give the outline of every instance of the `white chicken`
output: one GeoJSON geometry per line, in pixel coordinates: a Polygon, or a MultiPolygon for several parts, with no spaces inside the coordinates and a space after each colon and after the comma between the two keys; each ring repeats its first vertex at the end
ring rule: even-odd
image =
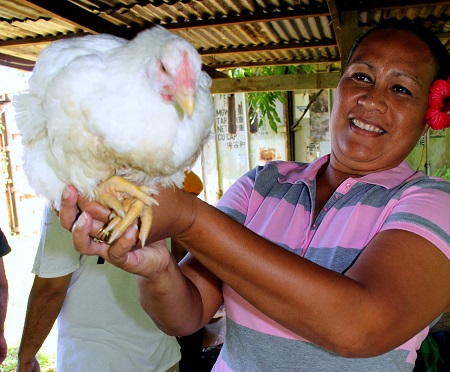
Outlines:
{"type": "Polygon", "coordinates": [[[115,218],[104,231],[107,236],[112,229],[108,242],[114,241],[130,226],[134,219],[140,217],[141,223],[139,238],[144,243],[151,225],[151,207],[155,202],[151,196],[157,185],[182,187],[184,175],[196,159],[202,146],[210,135],[214,117],[214,110],[210,92],[211,78],[201,70],[202,63],[200,55],[188,41],[158,25],[140,33],[131,41],[105,34],[93,35],[56,41],[44,50],[38,58],[29,83],[29,92],[14,97],[13,102],[16,113],[16,121],[22,137],[24,170],[30,185],[38,195],[46,197],[58,211],[64,185],[73,184],[81,195],[96,200],[114,211],[115,218]]]}

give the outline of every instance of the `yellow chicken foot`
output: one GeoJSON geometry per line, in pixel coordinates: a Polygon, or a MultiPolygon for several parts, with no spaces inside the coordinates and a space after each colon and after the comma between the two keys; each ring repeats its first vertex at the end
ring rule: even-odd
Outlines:
{"type": "MultiPolygon", "coordinates": [[[[116,228],[123,219],[122,217],[117,215],[115,211],[112,211],[109,216],[110,221],[109,221],[107,226],[102,229],[102,235],[97,237],[105,241],[109,241],[109,236],[111,232],[112,231],[116,228]]],[[[129,211],[132,201],[131,199],[125,199],[122,204],[123,210],[124,208],[125,214],[122,216],[125,217],[126,213],[129,211]]]]}
{"type": "Polygon", "coordinates": [[[149,234],[152,223],[153,218],[152,211],[152,207],[147,205],[145,205],[141,214],[141,224],[139,234],[139,238],[141,242],[142,246],[144,246],[146,241],[149,234]]]}
{"type": "Polygon", "coordinates": [[[120,237],[137,218],[141,218],[140,219],[141,224],[139,234],[139,239],[142,245],[144,245],[149,233],[152,221],[152,213],[151,206],[145,205],[141,200],[135,199],[131,202],[131,206],[127,212],[125,217],[122,219],[118,216],[112,219],[105,230],[112,230],[108,240],[108,244],[110,244],[120,237]],[[116,222],[120,220],[119,224],[116,222]]]}
{"type": "Polygon", "coordinates": [[[102,205],[115,211],[118,216],[125,218],[126,212],[122,203],[123,200],[129,198],[134,198],[139,200],[143,203],[150,206],[154,204],[158,204],[156,200],[149,195],[152,192],[146,187],[139,187],[118,176],[112,176],[107,180],[99,184],[96,191],[95,199],[102,205]]]}
{"type": "MultiPolygon", "coordinates": [[[[111,218],[107,226],[102,229],[104,232],[105,233],[109,235],[109,233],[115,229],[123,219],[119,216],[114,216],[116,217],[111,218]]],[[[101,239],[104,240],[108,240],[106,239],[101,239]]]]}

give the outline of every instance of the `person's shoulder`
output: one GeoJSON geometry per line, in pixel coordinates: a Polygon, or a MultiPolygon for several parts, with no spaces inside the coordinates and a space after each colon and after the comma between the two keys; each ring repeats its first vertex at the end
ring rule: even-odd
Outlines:
{"type": "Polygon", "coordinates": [[[245,182],[246,179],[250,179],[252,184],[262,184],[268,187],[269,185],[283,183],[294,183],[299,180],[307,177],[306,175],[310,173],[309,168],[310,170],[311,163],[305,163],[293,161],[287,161],[277,160],[268,162],[263,165],[259,165],[247,172],[241,180],[241,182],[245,182]]]}
{"type": "Polygon", "coordinates": [[[396,196],[399,200],[408,201],[416,206],[414,207],[422,206],[423,211],[433,212],[434,209],[445,210],[445,213],[450,212],[448,206],[450,202],[450,182],[438,177],[424,175],[407,181],[400,185],[396,190],[396,196]]]}
{"type": "Polygon", "coordinates": [[[433,176],[423,175],[410,180],[406,184],[408,187],[413,186],[425,189],[431,189],[440,190],[447,193],[450,193],[450,182],[442,178],[433,176]]]}
{"type": "Polygon", "coordinates": [[[9,253],[11,250],[11,248],[5,235],[2,230],[1,228],[0,231],[0,257],[2,257],[9,253]]]}

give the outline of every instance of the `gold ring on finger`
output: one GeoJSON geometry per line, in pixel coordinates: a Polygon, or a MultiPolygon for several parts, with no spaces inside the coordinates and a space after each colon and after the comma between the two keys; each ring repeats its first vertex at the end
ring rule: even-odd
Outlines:
{"type": "Polygon", "coordinates": [[[96,242],[104,243],[108,240],[109,236],[111,233],[110,231],[106,230],[103,228],[101,228],[93,240],[96,242]]]}

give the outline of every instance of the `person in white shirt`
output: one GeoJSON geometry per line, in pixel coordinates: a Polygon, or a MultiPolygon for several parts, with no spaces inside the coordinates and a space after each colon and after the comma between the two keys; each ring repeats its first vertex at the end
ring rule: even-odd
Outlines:
{"type": "Polygon", "coordinates": [[[178,371],[178,362],[180,358],[179,346],[175,338],[160,331],[150,318],[142,309],[139,302],[136,282],[134,276],[98,258],[82,255],[73,249],[71,233],[62,228],[56,215],[52,210],[48,209],[44,216],[39,247],[36,255],[33,271],[36,276],[29,297],[28,307],[21,341],[18,354],[18,372],[39,371],[36,355],[49,333],[56,319],[58,319],[57,372],[100,372],[126,371],[147,372],[178,371]]]}

